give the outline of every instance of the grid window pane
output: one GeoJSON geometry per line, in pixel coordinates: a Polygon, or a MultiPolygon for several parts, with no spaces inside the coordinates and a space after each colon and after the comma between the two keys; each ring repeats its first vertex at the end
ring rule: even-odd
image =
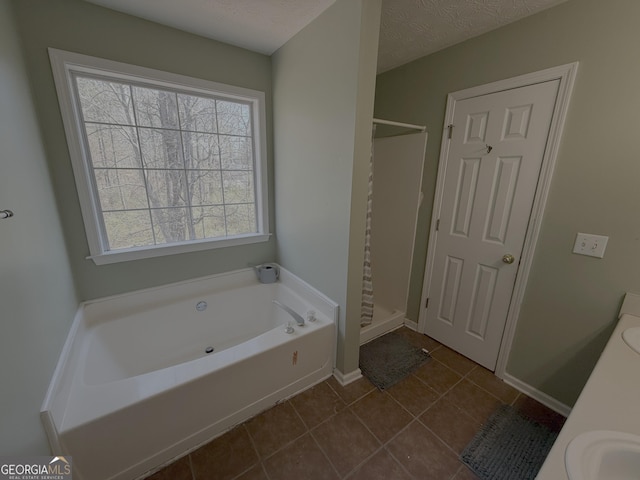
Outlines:
{"type": "Polygon", "coordinates": [[[151,129],[145,128],[139,128],[139,132],[143,164],[147,168],[184,169],[184,165],[181,139],[178,131],[151,129]]]}
{"type": "Polygon", "coordinates": [[[150,127],[175,129],[179,127],[177,101],[175,93],[161,90],[139,87],[133,87],[133,96],[135,104],[136,116],[138,125],[150,127]]]}
{"type": "Polygon", "coordinates": [[[219,205],[223,204],[222,185],[222,174],[218,171],[188,171],[189,187],[192,205],[219,205]]]}
{"type": "Polygon", "coordinates": [[[223,134],[246,136],[251,136],[251,114],[249,105],[233,102],[218,100],[216,101],[217,109],[218,133],[223,134]]]}
{"type": "Polygon", "coordinates": [[[207,206],[209,207],[193,208],[193,221],[194,231],[197,239],[214,238],[223,237],[226,235],[224,207],[220,206],[207,206]]]}
{"type": "Polygon", "coordinates": [[[226,205],[226,215],[227,235],[236,235],[256,232],[257,229],[255,219],[255,209],[253,204],[243,204],[239,205],[226,205]]]}
{"type": "Polygon", "coordinates": [[[155,208],[185,206],[188,205],[187,192],[185,177],[185,172],[182,170],[145,170],[146,183],[150,206],[155,208]]]}
{"type": "Polygon", "coordinates": [[[94,168],[141,168],[140,154],[136,132],[134,127],[95,124],[87,124],[86,129],[87,139],[92,163],[94,168]]]}
{"type": "Polygon", "coordinates": [[[220,152],[221,164],[223,169],[242,170],[251,170],[253,167],[253,158],[252,141],[250,137],[220,136],[219,142],[220,146],[220,152]]]}
{"type": "Polygon", "coordinates": [[[151,214],[153,222],[154,232],[157,244],[182,242],[189,240],[194,240],[195,236],[192,232],[192,227],[189,215],[189,209],[185,208],[168,208],[164,209],[155,209],[151,210],[151,214]]]}
{"type": "Polygon", "coordinates": [[[111,250],[151,245],[155,243],[148,210],[135,211],[104,212],[103,216],[108,237],[109,246],[111,250]]]}
{"type": "Polygon", "coordinates": [[[81,77],[76,77],[76,83],[80,100],[83,118],[87,122],[95,122],[111,124],[134,125],[134,115],[132,103],[131,92],[129,85],[117,82],[81,77]]]}
{"type": "Polygon", "coordinates": [[[222,174],[224,189],[224,199],[226,204],[235,203],[252,203],[254,199],[253,176],[252,172],[234,171],[224,171],[222,174]]]}
{"type": "Polygon", "coordinates": [[[217,133],[216,107],[216,103],[215,99],[183,94],[178,94],[178,103],[181,125],[182,129],[187,131],[217,133]]]}
{"type": "Polygon", "coordinates": [[[100,204],[103,211],[120,210],[145,209],[148,208],[145,180],[141,170],[123,169],[95,169],[96,186],[100,200],[100,204]]]}
{"type": "Polygon", "coordinates": [[[220,169],[221,165],[220,158],[220,148],[218,140],[218,135],[205,133],[183,132],[182,136],[184,147],[184,152],[186,167],[190,169],[220,169]]]}

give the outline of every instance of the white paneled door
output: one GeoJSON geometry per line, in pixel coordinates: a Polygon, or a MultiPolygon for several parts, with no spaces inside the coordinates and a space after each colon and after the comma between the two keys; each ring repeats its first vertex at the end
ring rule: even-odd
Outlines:
{"type": "Polygon", "coordinates": [[[456,101],[448,153],[445,163],[438,223],[426,314],[425,333],[491,370],[495,368],[535,194],[559,87],[560,80],[554,80],[456,101]]]}

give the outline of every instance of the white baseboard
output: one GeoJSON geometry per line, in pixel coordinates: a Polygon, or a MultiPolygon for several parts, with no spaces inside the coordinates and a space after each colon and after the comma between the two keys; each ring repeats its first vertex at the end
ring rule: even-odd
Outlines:
{"type": "Polygon", "coordinates": [[[375,320],[372,324],[362,327],[360,331],[360,345],[367,343],[374,339],[402,326],[405,320],[404,316],[404,312],[398,311],[394,311],[389,317],[382,320],[375,320]]]}
{"type": "Polygon", "coordinates": [[[540,391],[528,384],[505,372],[502,379],[508,384],[537,401],[555,411],[567,417],[571,411],[571,407],[568,406],[548,395],[540,391]]]}
{"type": "Polygon", "coordinates": [[[333,370],[333,375],[341,386],[345,386],[361,378],[362,378],[362,374],[359,368],[347,374],[344,374],[337,368],[333,370]]]}
{"type": "Polygon", "coordinates": [[[418,323],[405,318],[404,321],[404,326],[414,331],[418,332],[418,323]]]}

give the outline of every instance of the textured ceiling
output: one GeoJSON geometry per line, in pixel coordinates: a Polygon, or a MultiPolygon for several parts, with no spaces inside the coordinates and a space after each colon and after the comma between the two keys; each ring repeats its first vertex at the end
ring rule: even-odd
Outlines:
{"type": "Polygon", "coordinates": [[[567,0],[383,0],[378,59],[378,71],[383,72],[494,29],[563,2],[567,0]]]}
{"type": "MultiPolygon", "coordinates": [[[[227,43],[270,55],[337,0],[85,0],[106,7],[227,43]]],[[[378,71],[383,72],[555,5],[567,0],[383,0],[378,61],[378,71]]]]}

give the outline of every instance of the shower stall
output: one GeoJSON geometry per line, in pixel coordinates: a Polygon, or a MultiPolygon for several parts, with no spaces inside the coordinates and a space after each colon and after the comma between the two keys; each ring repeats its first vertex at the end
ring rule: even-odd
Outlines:
{"type": "Polygon", "coordinates": [[[370,183],[369,219],[367,232],[363,289],[363,314],[361,324],[360,344],[365,343],[405,323],[407,301],[417,221],[418,210],[422,200],[421,187],[427,138],[426,128],[422,126],[374,119],[374,125],[378,125],[373,141],[370,183]],[[367,305],[373,305],[372,311],[367,305]]]}

